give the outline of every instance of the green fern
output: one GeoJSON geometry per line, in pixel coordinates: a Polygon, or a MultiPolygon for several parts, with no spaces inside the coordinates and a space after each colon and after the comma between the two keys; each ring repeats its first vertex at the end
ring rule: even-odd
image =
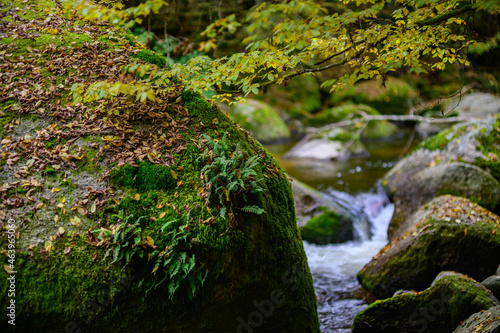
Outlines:
{"type": "MultiPolygon", "coordinates": [[[[211,187],[211,194],[216,196],[221,206],[219,214],[222,218],[226,218],[227,209],[232,210],[231,201],[231,196],[242,194],[246,201],[245,192],[257,193],[263,191],[259,183],[260,179],[255,179],[258,175],[255,169],[259,163],[260,157],[256,155],[251,157],[246,160],[241,148],[238,143],[231,154],[231,148],[227,140],[227,133],[225,133],[221,140],[215,140],[208,136],[203,134],[201,138],[205,140],[208,147],[213,148],[211,153],[207,148],[199,158],[200,162],[210,161],[211,163],[204,166],[201,171],[206,183],[211,187]]],[[[265,212],[263,209],[256,206],[245,206],[251,208],[243,211],[257,214],[261,214],[265,212]]]]}

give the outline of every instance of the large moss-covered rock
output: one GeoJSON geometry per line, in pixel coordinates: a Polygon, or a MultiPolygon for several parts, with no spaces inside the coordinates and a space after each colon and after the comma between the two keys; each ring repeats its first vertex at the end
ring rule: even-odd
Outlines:
{"type": "Polygon", "coordinates": [[[320,215],[315,217],[308,221],[306,225],[300,228],[302,239],[309,242],[322,245],[332,243],[339,243],[348,241],[354,239],[352,220],[344,216],[333,211],[327,211],[320,215]]]}
{"type": "Polygon", "coordinates": [[[500,333],[500,305],[497,305],[486,310],[478,312],[473,314],[465,321],[452,332],[454,333],[470,333],[475,332],[496,333],[500,333]]]}
{"type": "MultiPolygon", "coordinates": [[[[411,212],[407,211],[405,205],[410,199],[398,196],[399,192],[404,195],[414,186],[434,186],[432,185],[419,185],[421,180],[416,179],[417,175],[422,176],[428,172],[420,173],[425,169],[435,167],[443,163],[460,162],[472,164],[491,174],[498,182],[500,178],[500,162],[499,158],[500,148],[499,138],[500,134],[500,117],[490,117],[483,120],[456,125],[423,142],[420,147],[396,164],[384,178],[383,183],[388,194],[396,204],[395,211],[389,230],[389,237],[393,238],[399,226],[411,212]]],[[[478,202],[480,196],[472,194],[463,194],[478,202]]],[[[482,178],[486,180],[487,176],[483,175],[482,178]]],[[[419,206],[416,202],[413,206],[419,206]]]]}
{"type": "Polygon", "coordinates": [[[230,118],[240,125],[259,141],[262,143],[268,143],[289,141],[291,138],[291,134],[288,128],[277,112],[268,104],[264,102],[252,99],[248,99],[247,101],[240,103],[229,109],[228,114],[230,118]]]}
{"type": "Polygon", "coordinates": [[[382,298],[392,295],[397,289],[412,289],[421,290],[430,285],[436,275],[443,270],[450,270],[462,272],[480,281],[491,275],[496,269],[498,262],[494,258],[500,258],[500,218],[496,215],[464,198],[446,195],[438,197],[422,207],[415,216],[419,222],[416,226],[402,237],[392,241],[377,254],[358,274],[358,279],[362,286],[374,293],[377,297],[382,298]]]}
{"type": "Polygon", "coordinates": [[[406,186],[398,188],[394,195],[395,211],[390,223],[389,232],[391,239],[400,237],[413,228],[415,223],[420,221],[411,217],[422,205],[439,195],[446,194],[451,194],[467,198],[472,201],[478,203],[489,210],[493,210],[498,204],[500,200],[500,187],[496,179],[491,176],[491,174],[476,166],[471,164],[459,162],[453,162],[449,163],[441,163],[435,166],[424,169],[413,176],[411,180],[406,186]]]}
{"type": "MultiPolygon", "coordinates": [[[[94,95],[99,102],[82,100],[73,105],[69,87],[82,93],[93,91],[91,84],[106,80],[137,84],[142,81],[134,75],[122,76],[121,66],[136,62],[139,51],[127,42],[122,29],[104,24],[84,23],[74,16],[63,16],[59,2],[46,1],[41,3],[29,0],[0,7],[0,37],[2,74],[11,79],[2,80],[0,97],[2,154],[0,180],[0,249],[7,250],[15,238],[15,261],[3,256],[0,277],[0,303],[9,304],[14,298],[16,310],[16,332],[77,332],[81,330],[100,332],[229,332],[257,329],[262,332],[318,332],[315,294],[300,235],[296,226],[291,189],[285,174],[262,146],[238,127],[214,105],[198,95],[175,87],[157,92],[156,98],[146,95],[143,103],[126,94],[94,95]],[[6,277],[15,278],[15,297],[9,294],[10,284],[6,277]],[[16,39],[5,37],[6,31],[19,33],[16,39]]],[[[0,329],[13,328],[3,320],[0,329]]],[[[9,310],[3,307],[3,318],[9,310]]]]}
{"type": "Polygon", "coordinates": [[[478,283],[470,278],[457,276],[451,276],[440,279],[434,286],[416,294],[408,293],[375,302],[366,309],[355,316],[352,333],[395,333],[406,332],[411,333],[424,332],[435,333],[450,332],[466,318],[476,312],[498,305],[499,301],[488,291],[478,283]]]}

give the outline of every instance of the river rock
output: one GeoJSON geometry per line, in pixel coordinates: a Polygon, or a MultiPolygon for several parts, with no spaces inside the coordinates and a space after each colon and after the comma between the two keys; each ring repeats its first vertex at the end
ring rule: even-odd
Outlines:
{"type": "Polygon", "coordinates": [[[307,141],[299,143],[284,155],[285,158],[299,158],[306,159],[329,160],[346,159],[357,156],[364,156],[368,154],[366,149],[359,139],[354,138],[352,133],[339,128],[334,128],[334,129],[317,132],[307,141]]]}
{"type": "MultiPolygon", "coordinates": [[[[372,107],[362,104],[357,104],[347,103],[342,105],[327,109],[317,113],[313,117],[306,120],[305,123],[310,126],[320,126],[342,121],[343,120],[361,118],[365,115],[381,115],[378,111],[372,107]]],[[[373,120],[368,123],[366,127],[362,128],[362,122],[343,128],[349,132],[354,133],[360,129],[360,139],[376,139],[385,138],[394,134],[397,130],[396,126],[387,121],[373,120]]]]}
{"type": "Polygon", "coordinates": [[[496,271],[495,275],[500,276],[500,264],[496,271]]]}
{"type": "MultiPolygon", "coordinates": [[[[420,173],[423,169],[432,168],[445,163],[460,162],[472,164],[488,172],[499,182],[500,176],[500,166],[499,159],[500,147],[496,144],[496,140],[500,135],[500,117],[490,117],[482,120],[456,125],[423,142],[418,149],[397,163],[384,178],[383,184],[389,196],[395,202],[408,203],[412,212],[419,204],[411,204],[411,198],[399,198],[396,192],[406,195],[410,192],[412,187],[433,187],[433,184],[421,184],[413,178],[428,175],[428,173],[420,173]]],[[[405,207],[398,205],[389,229],[389,237],[392,239],[400,224],[404,222],[406,217],[412,214],[405,212],[405,207]]]]}
{"type": "Polygon", "coordinates": [[[228,112],[228,116],[248,132],[261,143],[269,143],[286,142],[291,139],[291,134],[286,124],[275,110],[268,104],[264,102],[252,99],[247,99],[245,102],[239,103],[229,108],[228,112]]]}
{"type": "MultiPolygon", "coordinates": [[[[122,75],[121,67],[135,64],[152,66],[158,56],[136,44],[129,44],[125,31],[104,22],[83,22],[73,15],[64,15],[60,2],[45,0],[41,11],[32,0],[27,3],[2,3],[2,10],[10,9],[9,29],[21,31],[31,39],[26,50],[26,39],[0,39],[1,48],[13,50],[2,54],[2,74],[25,77],[10,86],[2,87],[0,191],[0,250],[8,250],[8,239],[15,239],[15,263],[10,267],[6,256],[2,255],[0,274],[1,331],[5,333],[7,305],[10,301],[8,277],[15,278],[15,332],[219,332],[256,331],[319,332],[316,298],[299,231],[296,225],[293,198],[287,177],[274,159],[260,144],[202,96],[178,86],[156,87],[143,102],[136,100],[136,95],[117,94],[89,104],[84,98],[74,105],[67,87],[81,82],[81,93],[88,92],[90,84],[143,83],[136,75],[122,75]],[[58,30],[57,37],[45,30],[48,21],[65,28],[58,30]],[[47,72],[51,79],[40,79],[39,70],[47,72]],[[30,16],[29,24],[19,17],[30,16]]],[[[7,29],[5,24],[0,24],[0,31],[7,29]]]]}
{"type": "Polygon", "coordinates": [[[453,333],[470,333],[474,332],[483,333],[500,333],[500,306],[497,305],[486,310],[472,314],[469,318],[453,331],[453,333]]]}
{"type": "Polygon", "coordinates": [[[441,279],[433,286],[417,294],[405,294],[374,302],[366,309],[355,316],[352,333],[370,333],[374,332],[387,333],[399,333],[403,332],[412,333],[424,332],[435,333],[451,332],[467,317],[476,312],[489,309],[500,304],[494,296],[480,284],[470,278],[459,276],[449,276],[441,279]]]}
{"type": "Polygon", "coordinates": [[[295,178],[292,178],[291,186],[295,204],[295,209],[297,220],[297,225],[300,227],[304,226],[310,219],[321,214],[326,210],[335,210],[336,208],[332,201],[320,192],[295,178]]]}
{"type": "Polygon", "coordinates": [[[429,286],[438,273],[445,270],[457,271],[468,275],[478,280],[482,280],[491,275],[497,265],[497,261],[491,258],[500,258],[500,218],[482,207],[464,198],[445,195],[436,198],[422,207],[418,213],[421,218],[419,223],[411,230],[401,237],[392,241],[377,254],[358,274],[358,279],[362,286],[380,298],[389,297],[398,289],[412,289],[421,290],[429,286]]]}
{"type": "Polygon", "coordinates": [[[451,194],[468,198],[486,208],[492,210],[497,206],[500,200],[500,187],[496,179],[491,174],[476,166],[471,164],[459,162],[451,162],[449,163],[442,163],[435,166],[426,168],[420,171],[412,177],[411,182],[408,182],[407,186],[399,187],[394,194],[395,211],[391,221],[388,233],[392,239],[400,237],[413,228],[415,223],[418,223],[418,218],[411,218],[411,215],[421,207],[425,203],[429,201],[438,195],[445,194],[451,194]]]}
{"type": "Polygon", "coordinates": [[[443,278],[449,276],[467,276],[463,274],[458,272],[452,271],[441,271],[436,277],[431,284],[431,287],[435,285],[437,282],[438,281],[443,278]]]}
{"type": "Polygon", "coordinates": [[[483,281],[480,283],[483,285],[487,288],[498,298],[500,298],[500,276],[494,275],[487,278],[483,281]]]}
{"type": "Polygon", "coordinates": [[[305,226],[299,228],[303,240],[316,244],[323,245],[333,243],[339,243],[349,241],[354,239],[353,227],[352,220],[347,217],[332,211],[328,211],[309,220],[305,226]]]}

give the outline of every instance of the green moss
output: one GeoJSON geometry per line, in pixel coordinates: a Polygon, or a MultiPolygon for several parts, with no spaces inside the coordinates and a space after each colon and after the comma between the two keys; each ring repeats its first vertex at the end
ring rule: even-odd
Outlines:
{"type": "Polygon", "coordinates": [[[151,64],[154,64],[160,67],[165,67],[165,66],[167,62],[165,58],[151,50],[143,49],[134,56],[134,57],[145,61],[151,64]]]}
{"type": "Polygon", "coordinates": [[[477,282],[469,278],[461,276],[449,276],[441,279],[432,287],[417,294],[405,294],[375,302],[363,311],[357,314],[354,320],[353,333],[376,332],[392,333],[407,332],[418,332],[417,328],[425,328],[426,332],[434,333],[451,332],[465,319],[472,314],[499,304],[493,295],[477,282]]]}
{"type": "Polygon", "coordinates": [[[327,211],[318,216],[315,217],[308,221],[306,225],[300,228],[300,232],[303,240],[318,244],[324,244],[344,242],[353,239],[352,221],[344,216],[332,211],[327,211]]]}
{"type": "Polygon", "coordinates": [[[121,167],[113,169],[110,175],[112,180],[116,185],[134,189],[142,193],[152,190],[166,190],[172,188],[175,184],[171,174],[170,168],[161,165],[153,164],[149,162],[139,162],[137,167],[127,164],[121,167]]]}
{"type": "Polygon", "coordinates": [[[498,116],[496,121],[490,134],[484,132],[478,139],[480,143],[480,147],[485,157],[485,158],[477,158],[475,164],[485,170],[491,173],[491,174],[496,180],[500,182],[500,118],[498,116]]]}

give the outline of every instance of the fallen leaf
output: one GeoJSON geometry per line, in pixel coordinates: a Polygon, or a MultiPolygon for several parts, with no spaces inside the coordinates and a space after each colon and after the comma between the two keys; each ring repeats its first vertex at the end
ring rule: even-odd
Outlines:
{"type": "Polygon", "coordinates": [[[57,224],[59,220],[59,215],[56,214],[54,217],[54,222],[57,224]]]}
{"type": "Polygon", "coordinates": [[[52,189],[52,193],[55,193],[60,191],[60,188],[56,187],[52,189]]]}
{"type": "Polygon", "coordinates": [[[42,202],[40,202],[36,207],[37,210],[41,209],[43,207],[44,203],[42,202]]]}
{"type": "Polygon", "coordinates": [[[161,220],[166,214],[166,212],[162,212],[159,217],[161,220]]]}
{"type": "Polygon", "coordinates": [[[72,248],[68,246],[68,247],[65,248],[63,252],[64,252],[65,255],[68,255],[70,253],[71,249],[72,248]]]}
{"type": "Polygon", "coordinates": [[[58,231],[61,235],[65,233],[65,228],[61,226],[62,227],[59,227],[58,231]]]}
{"type": "Polygon", "coordinates": [[[135,194],[135,198],[138,202],[140,199],[140,194],[138,193],[135,194]]]}
{"type": "Polygon", "coordinates": [[[5,265],[3,266],[5,271],[9,274],[13,274],[15,273],[13,269],[12,269],[10,265],[5,265]]]}
{"type": "Polygon", "coordinates": [[[177,175],[174,170],[171,169],[170,171],[172,176],[176,181],[177,179],[177,175]]]}
{"type": "Polygon", "coordinates": [[[94,202],[91,207],[90,210],[91,213],[95,213],[96,211],[96,203],[94,202]]]}
{"type": "Polygon", "coordinates": [[[71,219],[70,217],[70,223],[75,226],[78,227],[80,226],[81,222],[80,218],[79,218],[76,216],[75,216],[71,219]]]}
{"type": "Polygon", "coordinates": [[[46,251],[50,251],[53,247],[52,242],[50,241],[46,241],[44,244],[45,249],[46,251]]]}

